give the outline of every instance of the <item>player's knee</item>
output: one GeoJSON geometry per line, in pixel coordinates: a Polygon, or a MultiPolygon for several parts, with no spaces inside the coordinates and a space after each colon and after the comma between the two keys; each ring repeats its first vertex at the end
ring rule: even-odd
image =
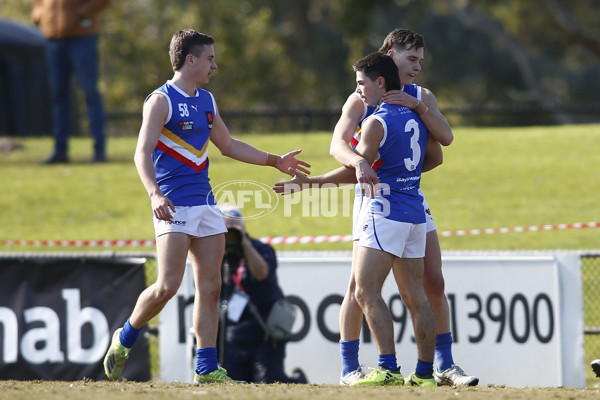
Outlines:
{"type": "Polygon", "coordinates": [[[402,300],[405,305],[412,314],[415,310],[415,304],[414,297],[409,294],[405,293],[402,296],[402,300]]]}
{"type": "Polygon", "coordinates": [[[154,296],[158,303],[164,303],[168,302],[171,298],[175,296],[178,290],[179,285],[174,283],[165,283],[157,286],[154,291],[154,296]]]}
{"type": "Polygon", "coordinates": [[[423,290],[414,290],[407,293],[402,293],[402,300],[411,313],[414,315],[419,313],[424,302],[427,302],[427,299],[423,290]]]}
{"type": "Polygon", "coordinates": [[[357,301],[355,293],[355,288],[351,289],[353,290],[348,290],[345,295],[343,299],[343,303],[350,306],[358,304],[357,303],[357,301]]]}
{"type": "Polygon", "coordinates": [[[356,302],[360,307],[364,309],[367,305],[371,303],[373,297],[372,293],[364,288],[360,287],[356,287],[350,300],[356,302]]]}
{"type": "Polygon", "coordinates": [[[218,302],[221,288],[220,280],[214,280],[212,281],[207,281],[201,282],[198,286],[200,292],[196,294],[204,301],[214,302],[218,302]]]}
{"type": "Polygon", "coordinates": [[[442,299],[445,295],[445,282],[443,276],[439,275],[440,276],[428,277],[424,278],[424,288],[428,298],[433,299],[442,299]]]}

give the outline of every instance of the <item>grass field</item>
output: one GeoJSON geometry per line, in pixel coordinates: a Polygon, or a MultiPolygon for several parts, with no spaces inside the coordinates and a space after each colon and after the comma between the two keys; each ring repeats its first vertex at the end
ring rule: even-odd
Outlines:
{"type": "MultiPolygon", "coordinates": [[[[446,231],[600,221],[600,208],[597,203],[600,186],[596,168],[600,163],[600,125],[579,125],[575,126],[512,128],[456,128],[454,143],[445,149],[445,161],[442,166],[423,175],[423,187],[440,231],[446,231]]],[[[0,157],[0,171],[4,191],[0,199],[1,239],[149,239],[153,237],[149,201],[132,162],[136,139],[132,137],[112,138],[109,142],[110,163],[98,165],[86,164],[91,155],[91,142],[86,137],[71,140],[73,164],[45,166],[37,164],[51,152],[52,141],[46,138],[18,140],[25,148],[0,157]]],[[[329,203],[336,202],[339,212],[331,216],[303,212],[301,203],[289,206],[291,216],[285,216],[285,198],[281,198],[275,211],[259,220],[250,221],[247,228],[255,237],[349,234],[351,219],[343,215],[342,210],[348,210],[350,199],[343,197],[351,188],[330,190],[329,203]]],[[[599,247],[600,230],[588,229],[500,234],[441,238],[442,249],[452,250],[475,249],[591,249],[599,247]]],[[[338,166],[328,154],[330,134],[324,132],[305,134],[281,134],[239,135],[242,139],[269,151],[282,152],[302,147],[302,158],[311,163],[313,173],[318,174],[338,166]]],[[[215,185],[236,180],[257,181],[269,187],[287,177],[275,169],[248,165],[221,157],[215,148],[211,146],[211,182],[215,185]]],[[[347,250],[348,243],[280,245],[279,249],[293,250],[318,249],[347,250]]],[[[40,249],[2,246],[0,250],[18,251],[40,249]]]]}
{"type": "MultiPolygon", "coordinates": [[[[455,128],[455,142],[445,150],[445,162],[441,167],[424,175],[423,186],[440,232],[446,231],[600,221],[600,208],[597,204],[600,185],[596,168],[600,163],[600,125],[511,128],[455,128]]],[[[52,140],[48,138],[25,138],[16,140],[23,148],[0,156],[0,178],[4,189],[0,201],[0,240],[152,239],[153,233],[149,203],[132,161],[136,137],[120,137],[109,140],[109,163],[96,165],[86,163],[91,156],[91,141],[86,138],[71,139],[72,164],[43,166],[38,163],[51,152],[52,140]]],[[[245,388],[148,383],[73,382],[26,382],[0,381],[0,399],[65,398],[91,399],[118,396],[125,400],[142,395],[149,399],[202,397],[255,399],[267,397],[292,399],[317,398],[335,399],[348,397],[388,399],[399,395],[407,399],[489,398],[493,399],[598,398],[599,390],[481,388],[458,390],[442,388],[431,391],[407,388],[351,390],[334,386],[317,386],[255,385],[245,388]]],[[[439,238],[443,250],[600,249],[600,229],[590,228],[439,238]]],[[[303,211],[302,204],[290,205],[291,215],[285,216],[284,199],[272,213],[262,219],[248,221],[248,229],[253,236],[345,235],[350,232],[351,220],[340,212],[330,217],[303,211]]],[[[330,132],[315,133],[238,135],[244,140],[268,151],[280,153],[302,147],[301,158],[312,164],[313,173],[318,174],[338,166],[328,154],[330,132]]],[[[272,168],[250,166],[221,157],[215,148],[211,147],[211,177],[213,185],[236,180],[256,181],[269,186],[287,177],[272,168]]],[[[349,250],[350,243],[277,245],[278,250],[349,250]]],[[[0,251],[97,251],[105,248],[77,248],[0,245],[0,251]]],[[[333,190],[328,199],[340,210],[348,209],[343,194],[346,188],[333,190]]],[[[130,251],[154,251],[147,247],[130,248],[112,247],[105,250],[130,251]]]]}
{"type": "Polygon", "coordinates": [[[169,384],[154,382],[146,383],[124,382],[52,382],[36,381],[32,382],[0,381],[0,399],[13,400],[29,400],[33,399],[56,400],[70,399],[79,400],[113,399],[126,400],[140,399],[149,400],[161,400],[167,398],[171,400],[196,399],[215,400],[260,400],[264,399],[277,400],[343,400],[350,398],[357,400],[395,400],[399,398],[406,400],[448,400],[452,399],[473,400],[544,400],[548,399],[563,400],[586,400],[597,399],[600,394],[600,388],[582,389],[569,389],[563,388],[549,389],[519,389],[499,387],[464,388],[458,389],[445,387],[433,388],[389,387],[356,388],[328,385],[288,385],[284,384],[260,385],[255,384],[236,386],[220,384],[213,384],[198,386],[187,384],[169,384]]]}

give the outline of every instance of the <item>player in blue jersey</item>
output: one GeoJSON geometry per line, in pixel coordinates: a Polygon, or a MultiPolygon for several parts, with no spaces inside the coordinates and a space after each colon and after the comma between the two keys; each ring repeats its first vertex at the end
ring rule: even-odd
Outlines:
{"type": "MultiPolygon", "coordinates": [[[[412,83],[421,70],[421,62],[424,56],[424,40],[418,33],[405,29],[396,29],[386,37],[380,51],[392,56],[398,68],[403,90],[391,90],[382,95],[385,102],[402,105],[417,111],[431,134],[427,148],[422,172],[430,170],[441,164],[443,159],[440,143],[448,146],[453,140],[451,128],[439,110],[436,98],[432,92],[412,83]]],[[[313,185],[328,183],[343,183],[358,182],[353,215],[353,261],[358,247],[357,219],[363,202],[362,192],[369,192],[378,182],[377,175],[368,163],[353,150],[360,139],[361,123],[374,109],[367,106],[357,94],[353,93],[348,98],[342,109],[342,114],[335,128],[330,150],[331,155],[351,170],[346,171],[342,168],[308,179],[299,174],[291,181],[277,184],[275,189],[279,192],[293,191],[292,186],[302,190],[302,184],[313,185]],[[351,142],[353,147],[347,145],[351,142]]],[[[473,386],[478,384],[478,377],[468,375],[453,361],[449,309],[444,290],[444,278],[442,272],[441,252],[434,222],[425,199],[422,204],[427,212],[427,235],[424,282],[427,295],[436,316],[436,368],[434,375],[439,385],[473,386]]],[[[362,326],[363,314],[354,297],[355,284],[353,263],[349,283],[340,310],[340,345],[342,357],[342,373],[339,383],[349,385],[364,376],[358,357],[360,332],[362,326]]]]}
{"type": "MultiPolygon", "coordinates": [[[[391,56],[398,67],[400,79],[403,85],[403,91],[395,90],[386,92],[383,96],[382,101],[393,104],[403,105],[416,111],[432,136],[428,145],[423,172],[427,171],[442,163],[443,158],[440,145],[449,145],[453,139],[451,128],[439,109],[435,95],[429,90],[413,84],[413,80],[417,77],[421,70],[421,63],[424,57],[424,41],[421,35],[407,29],[396,29],[387,35],[379,51],[391,56]]],[[[437,382],[442,385],[471,386],[478,384],[478,377],[466,375],[453,359],[451,346],[450,315],[442,271],[441,253],[436,228],[427,203],[424,198],[423,206],[427,212],[427,235],[424,282],[427,295],[436,316],[436,369],[434,374],[437,382]]],[[[356,169],[358,182],[368,186],[377,183],[377,179],[372,170],[347,144],[351,139],[356,140],[355,128],[358,124],[357,114],[363,106],[351,97],[345,105],[332,139],[330,153],[342,164],[356,169]]],[[[340,312],[341,351],[346,357],[343,366],[342,381],[347,374],[346,380],[350,382],[362,373],[358,360],[358,347],[360,331],[362,323],[362,313],[354,298],[354,275],[352,271],[350,281],[340,312]]]]}
{"type": "Polygon", "coordinates": [[[130,352],[144,325],[161,311],[164,306],[176,293],[181,283],[188,257],[191,261],[196,289],[194,300],[193,321],[197,345],[197,363],[194,383],[217,382],[232,382],[225,370],[217,365],[218,304],[221,285],[221,263],[224,254],[226,229],[222,214],[215,204],[208,178],[208,144],[209,140],[226,156],[251,164],[272,166],[288,174],[291,167],[302,170],[309,165],[295,158],[300,149],[281,156],[261,151],[243,142],[232,138],[220,115],[212,94],[198,87],[207,84],[217,67],[212,37],[190,29],[175,32],[171,40],[169,53],[174,73],[173,78],[149,95],[144,104],[142,124],[134,159],[141,180],[150,197],[154,220],[157,252],[157,281],[141,293],[130,317],[115,333],[104,361],[105,374],[114,381],[119,378],[130,352]]]}
{"type": "MultiPolygon", "coordinates": [[[[360,240],[355,241],[351,283],[353,288],[352,297],[359,310],[357,314],[361,320],[364,312],[378,347],[379,355],[379,368],[366,375],[359,366],[341,377],[341,383],[354,386],[369,385],[401,385],[405,382],[396,361],[391,315],[381,296],[381,286],[392,268],[401,294],[413,317],[419,355],[417,370],[418,376],[412,374],[408,382],[422,386],[436,386],[432,373],[435,332],[435,320],[424,291],[422,279],[425,247],[425,211],[422,205],[423,199],[419,191],[420,178],[428,139],[428,131],[415,112],[406,107],[382,103],[373,114],[362,121],[360,140],[352,140],[356,147],[356,152],[367,165],[377,169],[377,185],[366,190],[370,197],[359,196],[355,202],[353,237],[360,240]]],[[[379,52],[366,57],[355,64],[358,96],[364,104],[365,113],[378,103],[386,90],[401,88],[397,67],[391,57],[379,52]]],[[[289,184],[297,185],[353,182],[354,169],[342,167],[323,175],[310,178],[298,173],[293,180],[275,185],[275,191],[282,193],[302,189],[289,184]]],[[[342,357],[347,356],[342,345],[342,357]]]]}
{"type": "MultiPolygon", "coordinates": [[[[399,69],[401,82],[406,86],[410,85],[412,92],[405,93],[398,91],[394,91],[384,94],[382,101],[390,102],[403,105],[416,110],[432,135],[443,145],[449,145],[453,138],[450,126],[439,110],[437,101],[434,94],[429,90],[412,83],[420,71],[424,55],[424,41],[417,33],[406,29],[396,29],[388,34],[379,50],[391,56],[394,60],[399,69]],[[410,45],[416,41],[421,42],[414,45],[410,45]]],[[[436,316],[436,367],[434,371],[434,377],[439,385],[466,386],[476,386],[480,380],[475,376],[467,375],[459,366],[454,363],[452,352],[452,337],[448,301],[445,294],[445,285],[442,269],[441,252],[436,227],[425,199],[424,204],[427,215],[427,240],[425,260],[425,287],[428,298],[436,316]]]]}
{"type": "MultiPolygon", "coordinates": [[[[424,291],[423,278],[426,235],[426,219],[419,190],[421,174],[429,133],[415,111],[403,106],[380,103],[378,110],[362,122],[361,138],[356,147],[356,152],[371,166],[378,160],[377,176],[379,184],[374,196],[366,199],[365,210],[357,221],[360,230],[355,262],[355,297],[365,316],[375,340],[379,352],[378,367],[352,385],[404,385],[404,379],[400,372],[396,358],[392,316],[381,294],[381,288],[391,269],[403,299],[411,313],[418,350],[418,359],[416,373],[411,375],[408,381],[417,383],[421,386],[437,386],[432,374],[435,342],[435,318],[424,291]]],[[[356,72],[357,90],[368,105],[378,104],[383,94],[389,90],[398,90],[402,88],[397,67],[392,58],[380,52],[376,52],[360,60],[353,66],[356,72]]]]}

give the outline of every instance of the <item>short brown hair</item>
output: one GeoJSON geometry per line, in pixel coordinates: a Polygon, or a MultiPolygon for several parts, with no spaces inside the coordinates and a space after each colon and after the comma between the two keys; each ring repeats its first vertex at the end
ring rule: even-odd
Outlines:
{"type": "Polygon", "coordinates": [[[380,76],[384,78],[386,85],[386,91],[395,90],[401,90],[402,87],[398,72],[398,68],[392,58],[386,54],[379,52],[374,52],[359,60],[353,65],[354,71],[359,71],[373,81],[380,77],[380,76]]]}
{"type": "Polygon", "coordinates": [[[411,30],[398,28],[388,34],[384,40],[382,45],[379,51],[386,53],[395,47],[400,47],[406,50],[408,50],[414,47],[417,49],[426,47],[425,46],[424,38],[419,34],[411,30]]]}
{"type": "Polygon", "coordinates": [[[196,30],[191,29],[178,30],[172,37],[169,48],[169,55],[173,71],[177,71],[181,69],[184,64],[186,56],[189,54],[194,54],[198,47],[206,45],[211,45],[214,43],[214,39],[210,36],[196,31],[196,30]]]}

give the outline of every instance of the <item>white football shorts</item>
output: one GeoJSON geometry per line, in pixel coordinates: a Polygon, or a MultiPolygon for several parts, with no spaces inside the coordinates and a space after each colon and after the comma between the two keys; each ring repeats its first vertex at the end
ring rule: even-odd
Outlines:
{"type": "Polygon", "coordinates": [[[428,233],[437,229],[434,221],[428,204],[425,198],[423,191],[419,188],[419,193],[423,198],[423,206],[425,211],[426,221],[427,226],[426,231],[428,233]]]}
{"type": "Polygon", "coordinates": [[[368,212],[370,201],[369,197],[362,196],[359,191],[359,194],[354,197],[352,220],[352,240],[354,241],[359,240],[360,234],[360,230],[361,226],[360,221],[364,219],[366,213],[368,212]]]}
{"type": "Polygon", "coordinates": [[[173,219],[170,221],[161,220],[153,216],[155,232],[156,237],[172,232],[184,233],[193,237],[205,237],[227,232],[227,229],[223,220],[223,214],[217,206],[207,205],[201,205],[199,206],[176,206],[173,215],[173,219]]]}
{"type": "MultiPolygon", "coordinates": [[[[359,240],[362,225],[359,223],[365,216],[368,211],[370,202],[368,197],[361,196],[359,191],[359,195],[355,195],[354,199],[353,208],[352,240],[354,241],[359,240]]],[[[419,189],[419,193],[423,198],[423,206],[425,211],[426,223],[426,232],[428,233],[437,229],[428,204],[421,189],[419,189]]]]}
{"type": "Polygon", "coordinates": [[[425,256],[426,236],[426,223],[415,224],[391,220],[376,214],[369,213],[361,222],[359,241],[359,246],[381,250],[400,258],[421,258],[425,256]]]}

